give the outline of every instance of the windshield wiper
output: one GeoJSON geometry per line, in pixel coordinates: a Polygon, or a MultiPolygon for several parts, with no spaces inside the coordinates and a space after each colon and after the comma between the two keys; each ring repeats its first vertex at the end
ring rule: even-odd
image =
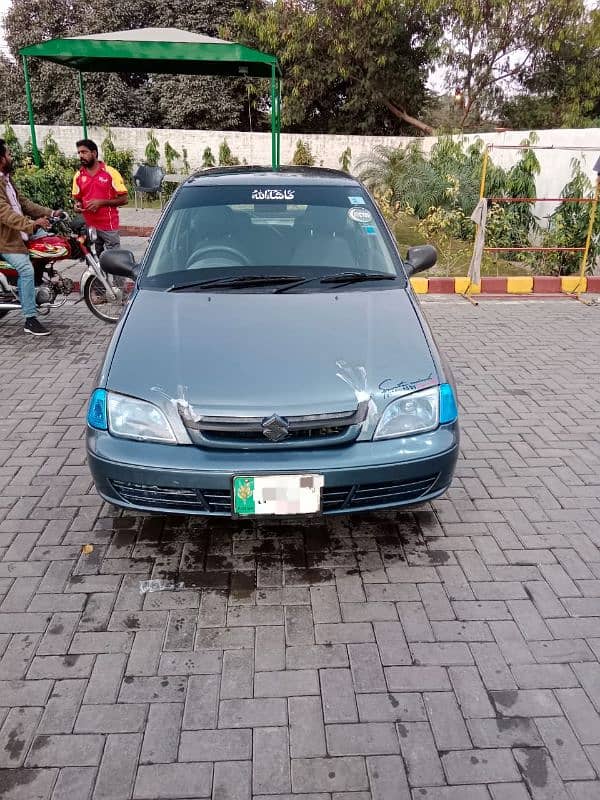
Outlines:
{"type": "Polygon", "coordinates": [[[323,277],[321,280],[322,283],[352,283],[364,281],[379,280],[395,280],[397,275],[386,273],[348,271],[329,276],[323,277]]]}
{"type": "Polygon", "coordinates": [[[274,293],[281,293],[297,287],[318,281],[323,284],[328,283],[343,285],[366,281],[391,280],[395,280],[398,276],[394,274],[373,272],[357,271],[346,271],[330,275],[313,277],[300,280],[295,283],[276,289],[274,293]]]}
{"type": "Polygon", "coordinates": [[[235,277],[226,277],[218,279],[211,279],[170,286],[166,291],[171,292],[195,288],[207,288],[218,287],[222,288],[252,286],[258,286],[282,283],[297,282],[297,276],[285,275],[280,276],[266,275],[246,275],[235,277]]]}

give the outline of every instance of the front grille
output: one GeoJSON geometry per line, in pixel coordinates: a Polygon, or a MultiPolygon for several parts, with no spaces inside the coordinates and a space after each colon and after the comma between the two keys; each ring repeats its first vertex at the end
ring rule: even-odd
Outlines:
{"type": "Polygon", "coordinates": [[[384,506],[390,504],[415,502],[430,492],[438,478],[437,473],[418,480],[383,483],[379,484],[365,484],[352,486],[323,488],[323,512],[329,512],[373,506],[384,506]]]}
{"type": "Polygon", "coordinates": [[[195,444],[216,447],[235,448],[236,446],[264,448],[298,447],[307,446],[340,444],[354,439],[359,431],[359,427],[367,417],[368,401],[360,402],[355,410],[324,414],[282,417],[274,414],[269,417],[233,417],[196,415],[191,407],[180,405],[179,410],[180,416],[195,444]]]}
{"type": "MultiPolygon", "coordinates": [[[[344,427],[338,426],[332,426],[330,427],[317,427],[308,429],[290,430],[285,440],[286,443],[297,441],[311,441],[334,437],[344,436],[348,430],[348,426],[344,427]]],[[[241,442],[261,444],[269,444],[262,433],[254,432],[250,431],[238,432],[232,437],[231,431],[213,431],[203,431],[203,438],[209,441],[218,442],[231,441],[233,438],[241,442]]]]}
{"type": "Polygon", "coordinates": [[[232,494],[230,490],[211,490],[205,489],[201,491],[209,510],[213,513],[230,513],[232,509],[232,494]]]}
{"type": "MultiPolygon", "coordinates": [[[[232,497],[231,490],[176,488],[142,485],[114,480],[111,482],[115,490],[124,501],[133,505],[166,510],[170,509],[183,511],[220,514],[230,514],[232,510],[232,497]]],[[[336,487],[323,487],[323,509],[324,513],[371,507],[385,506],[391,504],[416,502],[431,491],[438,478],[437,473],[418,480],[336,487]]]]}
{"type": "Polygon", "coordinates": [[[162,487],[136,484],[114,480],[110,483],[123,500],[133,505],[162,509],[187,510],[191,512],[230,513],[231,509],[231,492],[227,490],[216,490],[162,487]]]}

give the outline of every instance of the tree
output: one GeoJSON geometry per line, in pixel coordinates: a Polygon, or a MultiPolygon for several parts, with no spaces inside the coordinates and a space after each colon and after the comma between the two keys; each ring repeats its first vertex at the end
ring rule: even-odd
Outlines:
{"type": "Polygon", "coordinates": [[[510,0],[442,0],[442,11],[446,24],[443,62],[447,69],[447,82],[449,87],[456,88],[456,98],[462,110],[460,124],[464,128],[469,121],[486,112],[494,114],[508,89],[523,86],[536,73],[547,54],[560,48],[571,30],[585,16],[583,0],[510,0]]]}
{"type": "MultiPolygon", "coordinates": [[[[136,28],[147,25],[152,18],[152,4],[147,0],[131,0],[126,4],[112,4],[105,0],[93,0],[92,4],[79,0],[14,0],[5,20],[6,37],[11,53],[17,62],[14,67],[19,89],[8,110],[13,122],[27,122],[27,113],[24,100],[24,85],[18,54],[19,48],[48,39],[111,30],[136,28]]],[[[149,124],[156,122],[156,113],[149,95],[144,90],[147,76],[90,73],[85,76],[89,124],[104,124],[108,121],[114,124],[137,125],[142,119],[149,124]]],[[[33,100],[37,123],[75,124],[79,119],[77,77],[75,72],[38,59],[29,59],[33,100]]]]}
{"type": "Polygon", "coordinates": [[[19,168],[23,166],[24,157],[23,148],[12,127],[9,122],[6,122],[2,136],[6,144],[10,149],[14,169],[19,168]]]}
{"type": "MultiPolygon", "coordinates": [[[[89,73],[85,77],[88,123],[99,125],[110,124],[127,126],[232,128],[243,127],[247,118],[245,81],[207,77],[135,74],[89,73]]],[[[6,16],[6,37],[12,56],[18,60],[18,50],[25,46],[52,38],[136,28],[173,26],[212,36],[218,35],[218,27],[230,17],[234,9],[245,9],[248,0],[205,0],[192,6],[180,0],[168,1],[134,0],[120,4],[102,0],[14,0],[6,16]]],[[[40,123],[76,124],[79,120],[77,77],[75,71],[31,58],[29,64],[36,120],[40,123]]],[[[1,111],[14,122],[23,123],[27,121],[21,65],[0,58],[0,79],[3,87],[1,111]],[[3,86],[10,87],[7,98],[3,86]]]]}
{"type": "Polygon", "coordinates": [[[520,126],[523,118],[530,117],[530,127],[544,128],[555,127],[578,127],[597,126],[600,121],[600,72],[598,65],[600,58],[600,8],[589,13],[568,30],[557,47],[548,49],[540,60],[538,69],[525,79],[523,92],[505,102],[502,109],[502,120],[514,127],[520,126]]]}
{"type": "Polygon", "coordinates": [[[25,120],[20,113],[14,113],[20,111],[20,107],[24,105],[23,101],[24,91],[22,73],[16,64],[3,56],[0,56],[0,85],[3,89],[0,93],[0,121],[10,120],[14,123],[19,123],[25,120]]]}
{"type": "Polygon", "coordinates": [[[429,98],[425,85],[441,33],[437,14],[430,13],[416,0],[275,0],[274,4],[259,4],[246,14],[236,13],[230,30],[233,37],[239,37],[244,43],[278,56],[285,75],[285,91],[282,107],[283,122],[288,129],[342,133],[398,133],[404,129],[417,129],[422,133],[432,133],[431,128],[422,119],[429,98]]]}
{"type": "MultiPolygon", "coordinates": [[[[209,76],[173,75],[155,75],[152,81],[152,95],[160,115],[168,125],[175,128],[228,130],[235,129],[247,130],[250,126],[248,118],[248,103],[245,79],[209,76]]],[[[243,14],[248,10],[251,0],[203,0],[193,4],[187,0],[158,0],[155,6],[155,13],[161,27],[174,27],[219,38],[221,27],[227,23],[236,11],[243,14]]]]}
{"type": "Polygon", "coordinates": [[[522,130],[529,126],[533,129],[542,129],[557,128],[561,126],[562,108],[556,105],[554,98],[523,92],[505,99],[499,110],[499,120],[503,126],[517,130],[522,130]]]}

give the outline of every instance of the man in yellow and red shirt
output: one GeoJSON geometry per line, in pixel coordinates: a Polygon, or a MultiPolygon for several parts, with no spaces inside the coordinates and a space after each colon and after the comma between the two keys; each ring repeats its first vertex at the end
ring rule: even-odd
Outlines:
{"type": "Polygon", "coordinates": [[[98,236],[97,249],[98,255],[105,249],[118,248],[120,244],[118,207],[128,203],[128,193],[122,177],[118,171],[98,160],[98,147],[91,139],[84,139],[75,143],[82,168],[74,175],[72,193],[75,203],[75,211],[82,212],[87,226],[96,228],[98,236]]]}

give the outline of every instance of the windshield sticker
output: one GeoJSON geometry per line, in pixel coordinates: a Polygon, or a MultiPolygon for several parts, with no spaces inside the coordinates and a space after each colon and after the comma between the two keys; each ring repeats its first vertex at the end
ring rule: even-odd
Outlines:
{"type": "Polygon", "coordinates": [[[365,225],[361,226],[365,234],[370,235],[376,235],[377,233],[376,227],[372,225],[365,225]]]}
{"type": "Polygon", "coordinates": [[[361,196],[349,196],[348,198],[352,206],[353,205],[365,205],[365,201],[363,197],[361,196]]]}
{"type": "Polygon", "coordinates": [[[353,207],[349,209],[348,214],[349,219],[359,223],[369,223],[373,221],[373,218],[371,213],[368,209],[359,207],[353,207]]]}
{"type": "Polygon", "coordinates": [[[256,189],[252,191],[251,200],[270,200],[289,201],[295,199],[295,190],[286,189],[282,190],[276,189],[256,189]]]}

